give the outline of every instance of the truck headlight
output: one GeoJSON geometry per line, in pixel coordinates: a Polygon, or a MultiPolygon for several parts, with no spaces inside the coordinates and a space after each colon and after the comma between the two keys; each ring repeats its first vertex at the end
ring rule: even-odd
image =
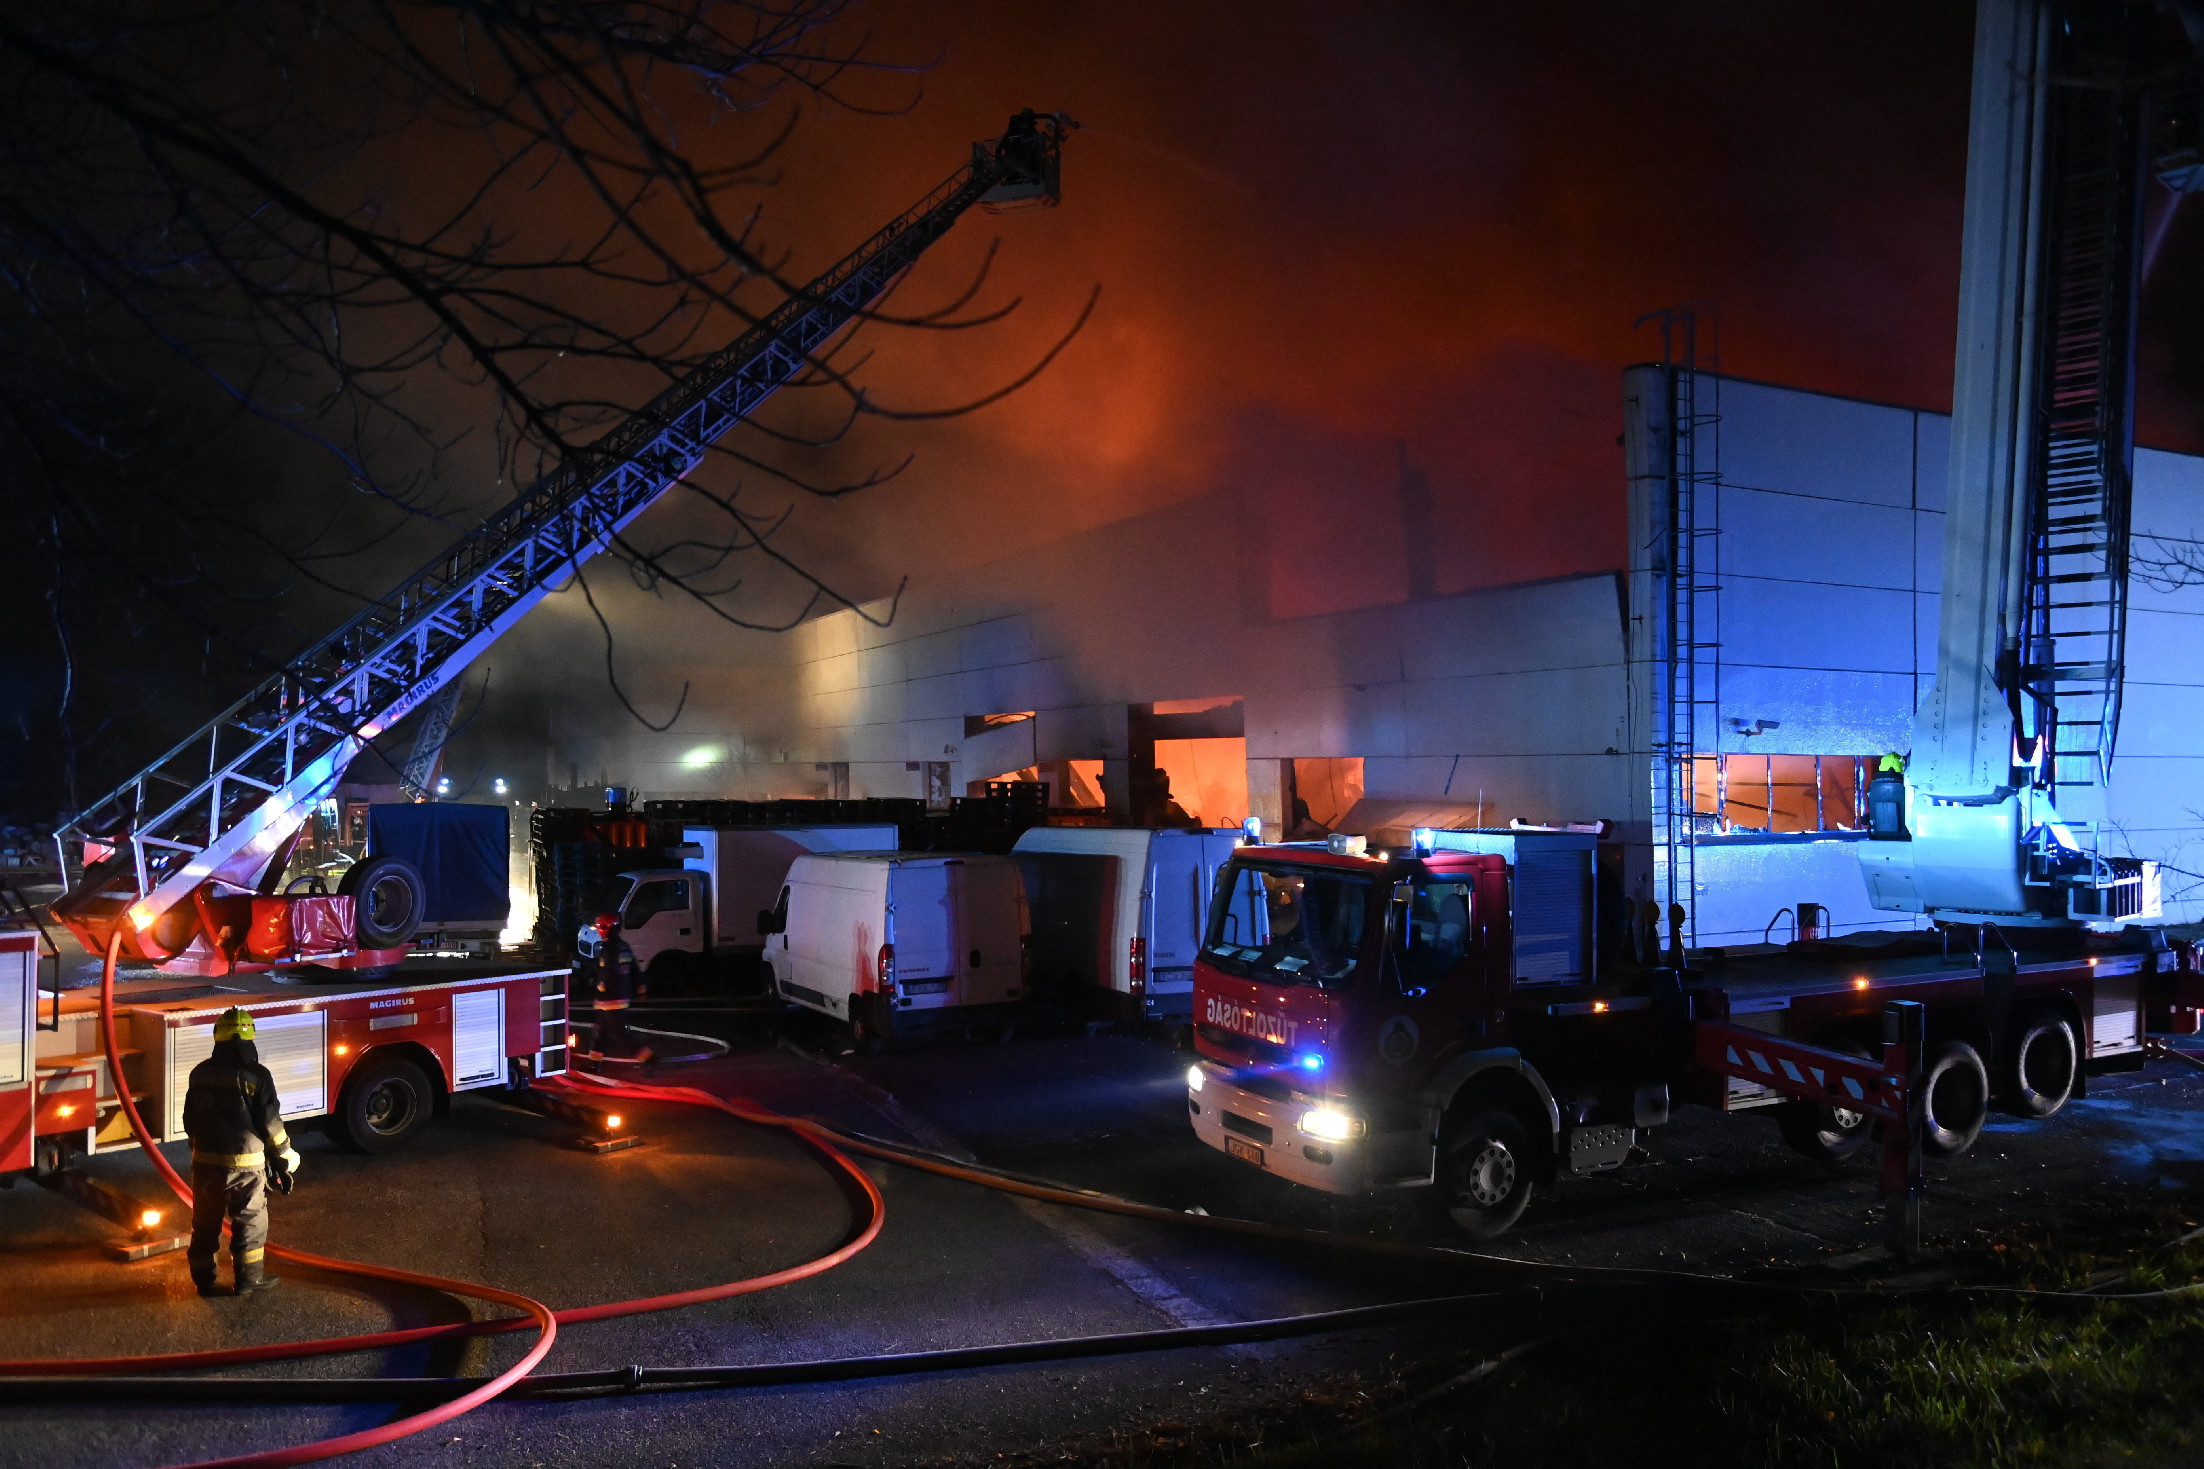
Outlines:
{"type": "Polygon", "coordinates": [[[1203,1089],[1205,1082],[1205,1076],[1200,1066],[1196,1065],[1189,1068],[1186,1077],[1187,1085],[1190,1092],[1199,1093],[1203,1089]]]}
{"type": "Polygon", "coordinates": [[[1303,1134],[1329,1141],[1342,1142],[1362,1137],[1367,1133],[1367,1121],[1336,1108],[1320,1107],[1303,1113],[1299,1120],[1299,1129],[1303,1134]]]}

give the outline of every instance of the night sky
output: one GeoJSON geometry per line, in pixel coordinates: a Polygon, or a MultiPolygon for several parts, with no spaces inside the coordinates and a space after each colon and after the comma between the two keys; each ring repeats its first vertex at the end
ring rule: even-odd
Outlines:
{"type": "MultiPolygon", "coordinates": [[[[876,585],[1184,496],[1233,490],[1263,507],[1272,532],[1274,610],[1283,615],[1398,599],[1406,585],[1395,499],[1402,455],[1431,482],[1443,532],[1436,567],[1439,592],[1622,565],[1619,369],[1660,348],[1633,320],[1655,306],[1701,301],[1719,315],[1722,368],[1743,376],[1925,408],[1949,408],[1971,22],[1967,7],[1887,4],[975,6],[881,8],[876,54],[941,55],[908,117],[829,118],[805,134],[799,174],[776,200],[814,241],[853,239],[1014,103],[1064,109],[1088,125],[1066,149],[1064,206],[1050,216],[966,222],[911,288],[943,287],[992,235],[1004,244],[997,284],[1026,298],[1020,323],[984,344],[948,336],[883,341],[875,379],[884,395],[939,396],[996,382],[1072,315],[1090,284],[1104,292],[1090,329],[1032,390],[972,420],[868,436],[920,451],[907,482],[807,521],[808,534],[857,533],[876,585]]],[[[2140,437],[2161,446],[2204,451],[2204,209],[2178,223],[2146,304],[2140,437]]]]}

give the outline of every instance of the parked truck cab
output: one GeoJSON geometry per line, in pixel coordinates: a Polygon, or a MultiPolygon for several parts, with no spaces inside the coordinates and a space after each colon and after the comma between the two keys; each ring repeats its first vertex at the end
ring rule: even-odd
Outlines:
{"type": "Polygon", "coordinates": [[[1581,1172],[1620,1165],[1635,1144],[1637,1126],[1665,1119],[1665,1096],[1649,1046],[1638,1063],[1615,1064],[1630,1049],[1612,1026],[1563,1077],[1525,1060],[1526,1034],[1582,1014],[1630,1025],[1633,997],[1601,995],[1594,944],[1595,838],[1587,833],[1481,833],[1463,849],[1403,857],[1354,850],[1358,842],[1242,848],[1220,874],[1194,973],[1195,1063],[1188,1075],[1190,1120],[1207,1144],[1277,1176],[1335,1193],[1426,1187],[1458,1226],[1480,1237],[1500,1232],[1522,1213],[1534,1181],[1565,1165],[1581,1172]]]}

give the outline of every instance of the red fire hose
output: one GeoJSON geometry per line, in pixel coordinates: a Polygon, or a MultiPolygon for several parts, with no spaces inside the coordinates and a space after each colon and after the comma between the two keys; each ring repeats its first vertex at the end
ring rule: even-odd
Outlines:
{"type": "MultiPolygon", "coordinates": [[[[526,1316],[217,1351],[156,1354],[100,1359],[52,1359],[0,1362],[0,1375],[91,1375],[130,1370],[176,1370],[379,1349],[428,1340],[500,1333],[539,1326],[539,1340],[511,1367],[452,1401],[372,1429],[285,1449],[207,1462],[189,1469],[275,1469],[314,1462],[385,1444],[445,1422],[500,1394],[531,1371],[549,1351],[560,1325],[652,1312],[753,1293],[823,1273],[867,1247],[879,1235],[884,1219],[884,1200],[868,1175],[831,1143],[800,1129],[792,1129],[856,1183],[867,1202],[867,1217],[858,1232],[837,1250],[788,1269],[704,1288],[557,1312],[517,1292],[270,1245],[268,1255],[319,1269],[432,1289],[512,1306],[526,1316]]],[[[101,1012],[103,1045],[117,1094],[139,1145],[172,1192],[188,1209],[191,1191],[154,1144],[137,1111],[121,1069],[113,1019],[113,990],[121,935],[110,940],[102,975],[101,1012]]],[[[685,1088],[622,1088],[625,1093],[715,1106],[745,1120],[788,1127],[788,1121],[685,1088]]]]}

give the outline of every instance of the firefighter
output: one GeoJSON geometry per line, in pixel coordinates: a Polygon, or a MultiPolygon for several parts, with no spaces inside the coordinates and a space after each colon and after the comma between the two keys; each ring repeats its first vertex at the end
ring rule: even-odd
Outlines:
{"type": "Polygon", "coordinates": [[[275,1286],[279,1280],[264,1273],[269,1186],[287,1194],[300,1160],[280,1116],[281,1105],[272,1075],[257,1059],[254,1018],[234,1007],[216,1020],[213,1054],[190,1072],[183,1123],[192,1148],[193,1226],[188,1256],[191,1275],[201,1297],[223,1294],[216,1282],[216,1257],[223,1221],[229,1220],[235,1294],[243,1295],[275,1286]]]}
{"type": "Polygon", "coordinates": [[[595,1016],[594,1049],[597,1056],[648,1061],[652,1053],[647,1046],[639,1047],[626,1026],[631,1002],[643,989],[636,976],[633,958],[620,936],[619,915],[606,912],[594,921],[598,936],[593,1005],[595,1016]]]}
{"type": "Polygon", "coordinates": [[[1877,775],[1903,775],[1906,767],[1906,759],[1902,754],[1892,751],[1884,754],[1878,762],[1877,775]]]}

